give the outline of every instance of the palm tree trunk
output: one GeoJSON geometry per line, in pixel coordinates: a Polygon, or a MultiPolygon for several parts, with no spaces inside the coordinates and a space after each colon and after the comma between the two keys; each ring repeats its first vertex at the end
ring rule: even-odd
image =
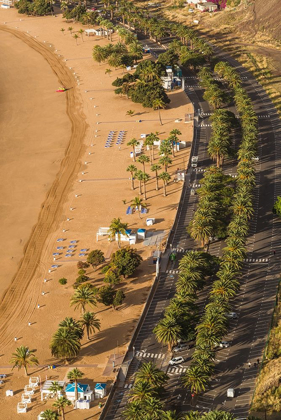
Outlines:
{"type": "Polygon", "coordinates": [[[152,145],[152,160],[154,160],[154,145],[152,145]]]}
{"type": "Polygon", "coordinates": [[[166,184],[164,181],[163,186],[163,195],[165,198],[166,194],[166,184]]]}
{"type": "Polygon", "coordinates": [[[118,248],[120,248],[120,232],[118,232],[117,236],[117,240],[118,248]]]}
{"type": "Polygon", "coordinates": [[[136,161],[136,155],[135,150],[135,146],[133,146],[133,159],[135,163],[136,161]]]}
{"type": "Polygon", "coordinates": [[[131,189],[134,190],[134,182],[133,173],[131,173],[131,189]]]}
{"type": "Polygon", "coordinates": [[[146,184],[144,181],[144,200],[146,200],[146,184]]]}
{"type": "Polygon", "coordinates": [[[75,380],[75,401],[79,400],[78,399],[78,393],[77,384],[77,380],[75,380]]]}
{"type": "Polygon", "coordinates": [[[160,125],[162,126],[163,125],[160,112],[160,108],[158,108],[159,113],[159,117],[160,125]]]}
{"type": "Polygon", "coordinates": [[[141,181],[139,181],[139,193],[141,196],[142,192],[141,185],[141,181]]]}
{"type": "Polygon", "coordinates": [[[159,189],[158,180],[158,175],[156,170],[156,191],[160,190],[159,189]]]}
{"type": "Polygon", "coordinates": [[[90,340],[89,331],[89,326],[86,327],[87,333],[87,339],[90,340]]]}
{"type": "Polygon", "coordinates": [[[28,376],[27,368],[25,364],[24,366],[25,376],[28,376]]]}
{"type": "Polygon", "coordinates": [[[65,420],[64,408],[62,408],[61,411],[62,420],[65,420]]]}

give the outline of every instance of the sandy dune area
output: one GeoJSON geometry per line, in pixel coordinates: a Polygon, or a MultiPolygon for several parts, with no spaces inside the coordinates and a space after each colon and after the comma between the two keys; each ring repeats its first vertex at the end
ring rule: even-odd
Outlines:
{"type": "MultiPolygon", "coordinates": [[[[17,215],[18,209],[10,216],[15,235],[0,262],[5,268],[5,286],[9,286],[0,307],[0,342],[1,348],[0,369],[9,375],[0,391],[1,410],[9,420],[16,418],[16,404],[20,399],[22,390],[27,381],[22,372],[15,371],[11,374],[9,362],[11,354],[18,345],[27,345],[35,349],[40,362],[39,368],[33,370],[34,374],[40,374],[42,378],[63,379],[69,368],[63,366],[54,371],[48,371],[46,365],[58,362],[50,357],[49,342],[60,321],[67,315],[79,319],[80,314],[69,306],[73,283],[77,275],[77,263],[80,249],[102,249],[108,258],[116,248],[116,244],[108,242],[105,237],[96,243],[96,233],[99,227],[108,226],[114,217],[120,217],[133,229],[146,227],[145,218],[140,219],[137,214],[126,215],[127,204],[138,194],[138,190],[133,191],[126,168],[132,161],[130,156],[131,148],[125,144],[133,137],[140,138],[141,134],[158,131],[161,139],[165,138],[174,127],[182,131],[181,139],[188,142],[192,139],[193,124],[183,124],[185,114],[192,113],[192,108],[183,92],[177,91],[170,94],[171,102],[170,107],[162,112],[163,126],[159,123],[158,112],[145,109],[140,105],[115,95],[111,84],[115,77],[122,75],[122,70],[113,70],[111,76],[104,74],[107,66],[94,63],[91,57],[92,47],[97,44],[104,45],[108,40],[93,37],[78,39],[78,45],[67,30],[69,24],[64,22],[61,17],[28,18],[18,15],[16,10],[0,10],[0,37],[10,42],[20,43],[19,49],[25,50],[26,66],[32,66],[33,54],[35,76],[38,63],[45,59],[41,69],[38,87],[42,83],[42,95],[50,105],[44,114],[40,112],[35,119],[39,129],[47,136],[50,147],[46,149],[41,163],[31,159],[25,172],[35,174],[41,166],[45,179],[34,176],[22,179],[23,189],[1,203],[1,211],[9,213],[7,206],[15,207],[19,200],[25,205],[23,188],[27,189],[29,196],[28,204],[33,210],[23,210],[30,226],[26,226],[25,235],[19,231],[17,215]],[[117,132],[126,130],[125,139],[121,146],[104,147],[110,129],[117,132]],[[52,254],[56,251],[58,238],[62,238],[64,248],[54,263],[52,254]],[[66,258],[66,250],[72,240],[78,241],[72,258],[66,258]],[[53,92],[61,83],[69,89],[66,94],[59,95],[53,92]],[[4,397],[5,389],[13,389],[17,393],[12,400],[4,397]],[[59,285],[57,280],[64,276],[69,280],[66,286],[59,285]],[[135,117],[125,116],[128,109],[135,110],[135,117]],[[49,272],[53,263],[60,267],[49,272]],[[15,270],[21,257],[22,261],[15,275],[15,270]],[[66,29],[65,34],[60,33],[61,26],[66,29]],[[183,119],[178,124],[175,119],[183,119]]],[[[152,251],[163,244],[148,246],[139,241],[136,246],[144,260],[135,277],[120,285],[126,294],[126,300],[118,312],[99,304],[95,310],[101,321],[101,331],[90,342],[84,340],[79,358],[74,362],[85,374],[84,382],[112,381],[115,374],[109,367],[114,354],[124,354],[148,293],[155,271],[150,257],[152,251]]],[[[150,230],[168,232],[173,223],[180,196],[182,184],[171,182],[167,187],[168,196],[163,198],[163,188],[155,192],[155,182],[153,178],[147,184],[149,216],[156,218],[156,223],[150,230]]],[[[176,168],[186,168],[189,154],[189,147],[177,153],[169,170],[173,179],[176,168]]],[[[25,418],[34,419],[36,414],[50,406],[52,401],[42,405],[37,393],[25,418]]],[[[6,190],[13,188],[23,169],[8,176],[2,175],[6,190]]],[[[99,286],[103,283],[101,273],[88,269],[88,274],[92,283],[99,286]]],[[[36,140],[37,132],[31,130],[28,135],[22,128],[20,136],[29,138],[31,150],[36,150],[32,143],[36,140]]],[[[85,419],[85,412],[69,411],[67,419],[85,419]]],[[[19,114],[15,125],[28,130],[30,124],[24,125],[24,115],[19,114]]],[[[24,166],[25,155],[18,152],[16,168],[24,166]]],[[[21,80],[21,85],[29,81],[30,73],[25,72],[21,80]]],[[[14,65],[6,49],[7,69],[14,65]]],[[[97,408],[95,404],[86,417],[95,415],[97,408]]],[[[33,107],[33,96],[29,96],[26,106],[33,107]]],[[[8,228],[2,227],[4,237],[9,238],[8,228]]],[[[70,23],[76,32],[82,27],[78,24],[70,23]]],[[[12,156],[8,154],[4,163],[8,166],[12,156]]],[[[39,154],[45,144],[37,145],[39,154]]],[[[1,123],[11,125],[4,118],[1,123]]],[[[114,33],[114,42],[119,39],[114,33]]]]}

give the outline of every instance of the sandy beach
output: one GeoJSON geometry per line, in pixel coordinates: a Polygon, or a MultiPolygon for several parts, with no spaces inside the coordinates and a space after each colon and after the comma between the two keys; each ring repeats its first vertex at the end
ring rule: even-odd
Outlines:
{"type": "MultiPolygon", "coordinates": [[[[64,366],[51,373],[44,366],[57,362],[50,357],[49,342],[60,321],[69,315],[78,319],[80,315],[69,306],[77,271],[79,249],[101,249],[108,258],[117,248],[116,243],[109,243],[105,237],[96,243],[96,233],[99,227],[108,226],[114,217],[119,217],[133,229],[145,227],[145,218],[140,219],[137,214],[126,215],[127,203],[138,195],[138,190],[133,191],[126,168],[132,161],[130,157],[131,148],[125,144],[133,137],[140,138],[141,134],[159,131],[161,140],[165,138],[174,127],[182,131],[181,139],[189,142],[192,137],[192,124],[183,124],[184,115],[193,111],[184,92],[178,91],[169,94],[171,101],[170,108],[162,111],[163,127],[159,123],[158,112],[149,110],[124,98],[114,95],[112,82],[123,70],[113,70],[111,77],[105,74],[106,64],[100,66],[92,61],[91,52],[95,44],[105,45],[107,40],[94,37],[79,39],[77,47],[72,35],[60,32],[61,27],[68,27],[61,17],[27,18],[12,10],[0,10],[0,37],[8,43],[20,43],[19,49],[25,50],[26,67],[34,67],[34,85],[39,66],[43,65],[37,85],[45,104],[44,114],[36,106],[33,117],[38,126],[36,130],[21,121],[22,114],[17,115],[18,120],[9,120],[11,114],[6,114],[0,123],[18,132],[17,136],[30,139],[30,152],[17,153],[16,169],[8,177],[1,164],[2,177],[5,181],[6,194],[0,210],[10,217],[10,228],[7,222],[2,226],[5,252],[1,254],[1,266],[6,269],[1,288],[8,287],[0,308],[1,369],[10,375],[0,390],[1,409],[7,419],[16,419],[16,404],[20,399],[22,387],[28,382],[22,372],[10,371],[9,360],[12,353],[18,345],[27,345],[35,349],[40,362],[39,373],[42,378],[63,379],[70,367],[64,366]],[[66,258],[64,250],[55,263],[52,254],[56,251],[58,237],[66,248],[72,239],[77,241],[77,248],[72,258],[66,258]],[[104,147],[109,130],[126,131],[126,137],[120,148],[114,144],[109,148],[104,147]],[[22,188],[10,198],[8,192],[15,187],[22,172],[29,174],[30,178],[21,178],[22,188]],[[65,94],[54,93],[60,82],[69,89],[65,94]],[[6,389],[13,389],[18,393],[10,400],[4,396],[6,389]],[[57,280],[63,276],[69,280],[66,286],[59,285],[57,280]],[[125,115],[129,108],[136,112],[133,118],[125,115]],[[39,144],[34,149],[39,132],[44,133],[39,144]],[[52,264],[58,264],[58,268],[49,272],[52,264]],[[19,211],[18,205],[23,202],[24,212],[19,211]],[[177,118],[183,119],[180,123],[174,123],[177,118]],[[24,225],[24,233],[17,225],[24,225]],[[28,204],[23,199],[29,194],[28,204]],[[17,219],[22,212],[22,220],[17,219]]],[[[144,260],[135,277],[120,285],[127,297],[120,310],[115,311],[99,304],[95,310],[101,321],[101,330],[92,341],[83,340],[80,356],[74,364],[86,373],[83,382],[91,383],[113,381],[115,373],[107,366],[113,354],[124,354],[150,288],[155,269],[150,258],[152,252],[158,246],[146,246],[139,241],[136,246],[144,260]]],[[[168,197],[163,197],[163,188],[155,192],[155,182],[152,178],[147,185],[149,215],[157,220],[152,230],[168,232],[173,223],[181,191],[182,184],[170,182],[167,189],[168,197]]],[[[176,169],[186,167],[189,155],[189,147],[177,153],[169,170],[172,177],[176,169]]],[[[41,405],[38,394],[24,418],[33,419],[40,411],[51,407],[52,401],[41,405]]],[[[102,273],[89,270],[88,274],[93,285],[102,286],[102,273]]],[[[33,107],[33,97],[26,95],[18,102],[17,107],[33,107]]],[[[4,165],[8,166],[14,159],[12,151],[17,148],[14,142],[12,149],[4,147],[6,155],[4,165]]],[[[71,410],[66,417],[70,419],[84,419],[86,413],[71,410]]],[[[5,65],[1,70],[10,69],[16,59],[8,54],[7,46],[5,65]]],[[[94,415],[97,409],[95,404],[86,416],[94,415]]],[[[82,25],[71,23],[77,32],[82,25]]],[[[25,73],[26,81],[32,73],[25,73]]],[[[118,41],[118,36],[114,35],[113,41],[118,41]]],[[[11,130],[10,136],[17,138],[11,130]]],[[[18,82],[24,85],[24,78],[18,82]]],[[[15,102],[11,95],[11,104],[15,102]]]]}

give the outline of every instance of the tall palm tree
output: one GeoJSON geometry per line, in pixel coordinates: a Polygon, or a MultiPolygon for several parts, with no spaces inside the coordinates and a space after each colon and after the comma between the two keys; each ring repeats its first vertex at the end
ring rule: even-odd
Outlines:
{"type": "Polygon", "coordinates": [[[67,378],[70,380],[75,382],[75,401],[78,400],[78,388],[77,390],[78,380],[81,379],[84,375],[84,373],[78,369],[76,368],[73,369],[67,373],[67,378]]]}
{"type": "Polygon", "coordinates": [[[143,402],[145,400],[150,397],[153,397],[157,395],[155,388],[151,386],[152,385],[147,382],[139,381],[134,386],[130,394],[131,394],[129,398],[130,401],[139,401],[143,402]]]}
{"type": "Polygon", "coordinates": [[[174,144],[178,143],[179,141],[178,135],[182,135],[181,131],[177,129],[173,129],[173,131],[172,129],[169,136],[169,140],[170,140],[172,144],[172,149],[173,155],[174,157],[174,144]]]}
{"type": "Polygon", "coordinates": [[[150,175],[146,174],[145,172],[139,171],[138,170],[137,177],[140,182],[142,182],[143,186],[143,192],[144,200],[146,200],[147,199],[146,194],[146,184],[150,178],[150,175]]]}
{"type": "Polygon", "coordinates": [[[147,204],[144,201],[144,200],[138,197],[136,197],[131,201],[131,205],[138,210],[139,216],[141,219],[141,209],[143,208],[147,208],[147,204]]]}
{"type": "Polygon", "coordinates": [[[165,172],[167,172],[168,168],[168,166],[172,163],[172,159],[169,156],[165,155],[163,156],[159,159],[159,163],[164,167],[165,172]]]}
{"type": "Polygon", "coordinates": [[[159,137],[154,133],[151,133],[147,136],[146,137],[144,142],[144,146],[149,147],[150,155],[150,159],[152,163],[154,159],[154,142],[155,142],[159,141],[159,137]]]}
{"type": "Polygon", "coordinates": [[[132,420],[144,420],[144,410],[142,402],[137,400],[138,401],[133,401],[128,403],[125,408],[125,409],[122,414],[123,415],[125,419],[132,420]]]}
{"type": "Polygon", "coordinates": [[[27,369],[30,366],[34,365],[38,365],[39,363],[38,359],[36,358],[34,354],[35,350],[31,350],[27,347],[25,346],[21,346],[16,349],[15,353],[12,354],[12,357],[10,363],[14,364],[13,365],[13,370],[16,366],[19,370],[23,367],[25,372],[25,376],[28,376],[27,369]]]}
{"type": "Polygon", "coordinates": [[[148,156],[144,155],[140,155],[138,159],[136,160],[143,165],[143,172],[146,173],[145,170],[145,163],[148,163],[150,160],[148,156]]]}
{"type": "Polygon", "coordinates": [[[162,167],[158,164],[153,164],[151,167],[151,171],[155,172],[156,186],[156,190],[157,192],[159,188],[158,181],[158,172],[161,168],[162,167]]]}
{"type": "Polygon", "coordinates": [[[63,358],[65,359],[77,356],[80,350],[81,346],[80,340],[74,332],[65,327],[60,327],[53,336],[51,340],[50,347],[52,355],[57,358],[63,358]]]}
{"type": "Polygon", "coordinates": [[[162,180],[163,184],[163,194],[164,196],[168,195],[166,193],[166,187],[171,178],[171,177],[167,172],[163,172],[161,173],[160,173],[158,177],[162,180]]]}
{"type": "Polygon", "coordinates": [[[137,372],[135,378],[135,383],[142,382],[147,382],[151,386],[156,389],[160,388],[164,386],[168,379],[168,378],[167,374],[156,367],[156,365],[151,362],[146,362],[141,365],[141,367],[137,372]]]}
{"type": "Polygon", "coordinates": [[[130,110],[127,111],[126,114],[127,115],[131,117],[135,114],[135,111],[130,109],[130,110]]]}
{"type": "Polygon", "coordinates": [[[78,32],[80,33],[82,40],[84,43],[83,36],[84,30],[81,28],[78,32]]]}
{"type": "Polygon", "coordinates": [[[134,165],[129,165],[126,170],[128,172],[130,172],[131,176],[131,187],[134,191],[134,177],[137,171],[137,167],[134,165]]]}
{"type": "Polygon", "coordinates": [[[59,414],[62,416],[62,420],[65,420],[65,415],[64,411],[66,407],[71,405],[71,401],[64,397],[60,397],[58,400],[53,403],[53,406],[57,409],[59,414]]]}
{"type": "Polygon", "coordinates": [[[96,330],[100,331],[101,324],[99,319],[96,317],[95,313],[91,312],[85,312],[82,316],[80,322],[81,327],[86,330],[87,335],[87,339],[90,340],[90,333],[94,334],[96,330]]]}
{"type": "Polygon", "coordinates": [[[84,334],[83,331],[83,330],[78,320],[77,322],[74,318],[70,317],[66,317],[64,320],[59,323],[59,327],[65,327],[72,331],[77,335],[79,339],[82,339],[84,334]]]}
{"type": "Polygon", "coordinates": [[[64,35],[65,29],[64,28],[60,28],[62,29],[60,30],[64,35]]]}
{"type": "Polygon", "coordinates": [[[58,399],[58,395],[63,389],[63,387],[56,381],[52,381],[52,383],[50,387],[49,388],[49,389],[52,393],[56,395],[56,399],[58,399]]]}
{"type": "Polygon", "coordinates": [[[76,45],[78,45],[79,34],[78,36],[78,34],[74,34],[73,36],[76,41],[76,45]]]}
{"type": "Polygon", "coordinates": [[[70,304],[71,306],[75,306],[74,310],[81,308],[82,314],[84,314],[86,306],[88,305],[91,307],[96,306],[96,297],[95,292],[91,284],[83,284],[75,290],[74,294],[71,298],[70,304]]]}
{"type": "Polygon", "coordinates": [[[126,223],[121,222],[120,218],[114,218],[111,223],[109,227],[109,236],[111,239],[115,239],[116,234],[117,236],[118,249],[119,247],[120,249],[120,238],[121,234],[124,235],[126,235],[126,231],[128,227],[128,224],[126,223]]]}
{"type": "Polygon", "coordinates": [[[181,328],[178,324],[176,320],[173,318],[163,318],[157,325],[154,329],[153,331],[155,334],[157,341],[161,343],[169,345],[168,346],[168,351],[171,351],[172,347],[177,343],[177,341],[181,336],[181,328]]]}
{"type": "Polygon", "coordinates": [[[166,104],[165,103],[162,99],[158,98],[153,101],[153,109],[157,109],[159,113],[159,117],[160,125],[163,125],[160,112],[160,109],[162,109],[166,108],[166,104]]]}
{"type": "Polygon", "coordinates": [[[190,388],[191,392],[194,392],[199,393],[203,391],[205,391],[207,383],[208,383],[209,379],[209,375],[201,370],[198,366],[191,366],[186,372],[183,377],[183,384],[186,388],[190,388]]]}
{"type": "Polygon", "coordinates": [[[41,419],[48,420],[59,420],[59,416],[58,413],[49,409],[46,410],[42,413],[40,415],[41,419]]]}
{"type": "Polygon", "coordinates": [[[136,154],[135,150],[136,146],[140,145],[139,144],[139,141],[135,138],[131,139],[127,144],[128,146],[132,146],[133,150],[133,159],[135,163],[136,161],[136,154]]]}

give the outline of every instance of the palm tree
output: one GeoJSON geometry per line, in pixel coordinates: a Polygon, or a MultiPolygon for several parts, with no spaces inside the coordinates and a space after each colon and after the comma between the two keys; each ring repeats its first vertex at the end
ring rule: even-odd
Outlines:
{"type": "Polygon", "coordinates": [[[167,172],[163,172],[159,174],[159,180],[160,178],[163,182],[163,194],[164,196],[168,195],[166,193],[166,187],[171,178],[171,177],[167,172]]]}
{"type": "Polygon", "coordinates": [[[42,413],[40,415],[41,419],[48,420],[59,420],[59,416],[58,413],[49,409],[46,410],[42,413]]]}
{"type": "Polygon", "coordinates": [[[58,411],[58,415],[59,413],[62,417],[62,420],[65,420],[65,415],[64,411],[66,407],[71,405],[71,403],[68,399],[64,397],[60,397],[57,401],[55,401],[53,405],[58,411]]]}
{"type": "Polygon", "coordinates": [[[144,200],[138,197],[135,197],[131,202],[132,207],[136,208],[137,209],[138,209],[139,216],[141,219],[141,209],[143,208],[147,208],[147,204],[143,201],[144,200]]]}
{"type": "Polygon", "coordinates": [[[56,395],[56,399],[58,399],[58,395],[63,389],[63,387],[59,385],[60,384],[56,381],[53,381],[50,387],[49,388],[49,389],[52,393],[56,395]]]}
{"type": "Polygon", "coordinates": [[[27,369],[27,367],[34,365],[38,365],[39,363],[38,359],[35,357],[34,352],[36,350],[29,350],[29,348],[25,346],[21,346],[16,349],[16,352],[12,354],[12,357],[10,363],[14,364],[13,365],[13,370],[16,366],[19,370],[23,367],[25,372],[25,376],[28,376],[27,369]]]}
{"type": "Polygon", "coordinates": [[[129,399],[131,401],[137,401],[144,402],[147,398],[156,396],[157,394],[155,388],[151,386],[148,382],[138,381],[134,386],[131,392],[131,395],[129,399]]]}
{"type": "Polygon", "coordinates": [[[50,345],[51,352],[54,357],[59,358],[63,358],[65,359],[77,356],[80,350],[81,346],[80,340],[74,332],[65,327],[60,327],[57,331],[53,336],[50,345]]]}
{"type": "Polygon", "coordinates": [[[66,29],[62,28],[60,30],[64,35],[65,30],[66,29]]]}
{"type": "Polygon", "coordinates": [[[152,133],[151,133],[147,136],[146,137],[144,142],[144,146],[149,147],[150,153],[150,157],[151,163],[154,159],[154,142],[159,141],[159,139],[156,134],[152,133]]]}
{"type": "Polygon", "coordinates": [[[91,312],[87,312],[82,315],[82,320],[81,318],[80,323],[83,329],[85,329],[87,334],[87,339],[90,340],[89,334],[91,333],[94,334],[96,329],[100,332],[100,328],[101,324],[99,319],[97,318],[96,317],[95,313],[91,312]]]}
{"type": "Polygon", "coordinates": [[[181,414],[177,414],[177,412],[176,411],[172,411],[168,410],[170,411],[166,411],[161,418],[164,420],[182,420],[182,418],[181,414]]]}
{"type": "Polygon", "coordinates": [[[73,29],[74,28],[70,26],[69,28],[68,26],[68,31],[69,31],[71,35],[73,30],[73,29]]]}
{"type": "Polygon", "coordinates": [[[160,109],[164,109],[166,106],[165,102],[162,99],[158,98],[153,101],[153,109],[158,109],[159,113],[159,117],[160,125],[163,125],[160,112],[160,109]]]}
{"type": "Polygon", "coordinates": [[[73,36],[76,41],[76,45],[78,45],[77,39],[78,40],[79,39],[79,35],[78,34],[74,34],[73,36]]]}
{"type": "Polygon", "coordinates": [[[126,404],[125,409],[122,414],[123,415],[125,419],[132,420],[143,420],[144,418],[144,410],[142,402],[137,400],[138,401],[133,401],[126,404]]]}
{"type": "Polygon", "coordinates": [[[74,308],[75,310],[81,308],[82,314],[86,313],[85,312],[86,305],[88,305],[91,307],[96,306],[96,299],[95,292],[91,284],[83,284],[75,290],[74,294],[71,298],[70,304],[71,306],[75,306],[74,308]]]}
{"type": "Polygon", "coordinates": [[[145,172],[139,171],[138,170],[137,176],[138,180],[143,183],[143,192],[144,200],[146,200],[147,199],[146,194],[146,184],[150,178],[150,175],[146,174],[145,172]]]}
{"type": "Polygon", "coordinates": [[[79,400],[78,399],[78,396],[77,381],[83,377],[84,375],[84,373],[78,369],[76,368],[75,368],[67,373],[67,377],[70,381],[74,381],[75,383],[75,401],[79,400]]]}
{"type": "Polygon", "coordinates": [[[137,167],[134,165],[129,165],[126,170],[128,172],[130,172],[131,176],[131,187],[134,191],[134,177],[137,171],[137,167]]]}
{"type": "Polygon", "coordinates": [[[161,168],[162,167],[158,164],[153,164],[151,167],[151,171],[155,172],[156,184],[156,192],[159,188],[158,181],[158,172],[161,168]]]}
{"type": "Polygon", "coordinates": [[[133,110],[129,110],[126,112],[126,116],[127,115],[131,117],[135,114],[135,111],[133,110]]]}
{"type": "Polygon", "coordinates": [[[139,181],[139,194],[142,195],[142,186],[143,172],[140,170],[138,170],[135,174],[136,179],[139,181]]]}
{"type": "Polygon", "coordinates": [[[59,327],[65,327],[74,332],[80,340],[83,338],[84,332],[78,320],[77,322],[74,318],[70,317],[66,317],[63,321],[59,323],[59,327]]]}
{"type": "Polygon", "coordinates": [[[120,218],[114,218],[111,223],[109,227],[109,236],[111,239],[111,240],[115,239],[115,238],[117,234],[117,238],[118,248],[120,248],[120,238],[121,234],[124,235],[126,235],[126,231],[128,227],[128,224],[126,223],[121,222],[120,218]]]}
{"type": "Polygon", "coordinates": [[[163,156],[159,159],[159,163],[164,167],[165,171],[166,173],[168,169],[168,167],[171,163],[172,165],[172,160],[169,156],[165,155],[163,156]]]}
{"type": "Polygon", "coordinates": [[[168,351],[171,351],[172,347],[176,344],[181,335],[181,328],[178,324],[176,320],[173,318],[163,318],[157,325],[154,329],[153,332],[155,333],[157,341],[161,343],[169,345],[168,346],[168,351]]]}
{"type": "Polygon", "coordinates": [[[152,387],[158,389],[164,386],[165,383],[167,382],[168,378],[167,374],[159,369],[151,362],[146,362],[141,365],[141,368],[137,371],[135,379],[135,384],[139,382],[146,382],[152,387]]]}
{"type": "Polygon", "coordinates": [[[108,74],[110,77],[110,75],[112,72],[112,70],[108,68],[108,69],[105,70],[105,74],[108,74]]]}
{"type": "Polygon", "coordinates": [[[84,30],[81,28],[78,32],[80,33],[82,40],[84,43],[83,36],[84,30]]]}
{"type": "Polygon", "coordinates": [[[104,61],[106,60],[106,54],[105,49],[98,45],[94,46],[92,54],[94,60],[100,64],[104,61]]]}
{"type": "Polygon", "coordinates": [[[208,383],[209,379],[209,375],[201,370],[198,366],[191,366],[186,372],[184,375],[183,380],[183,384],[186,388],[190,388],[192,393],[193,392],[200,393],[200,392],[205,391],[207,383],[208,383]]]}
{"type": "Polygon", "coordinates": [[[144,155],[140,155],[138,159],[136,160],[143,165],[143,171],[145,174],[145,163],[148,163],[150,160],[148,156],[144,155]]]}
{"type": "Polygon", "coordinates": [[[127,144],[128,146],[132,146],[133,150],[133,157],[135,163],[136,161],[136,154],[135,150],[136,146],[140,145],[139,144],[139,141],[135,138],[131,139],[127,144]]]}
{"type": "Polygon", "coordinates": [[[170,133],[169,138],[167,138],[171,141],[172,149],[173,156],[175,155],[174,152],[174,143],[176,146],[176,144],[179,140],[178,136],[183,134],[177,129],[173,129],[170,133]]]}

